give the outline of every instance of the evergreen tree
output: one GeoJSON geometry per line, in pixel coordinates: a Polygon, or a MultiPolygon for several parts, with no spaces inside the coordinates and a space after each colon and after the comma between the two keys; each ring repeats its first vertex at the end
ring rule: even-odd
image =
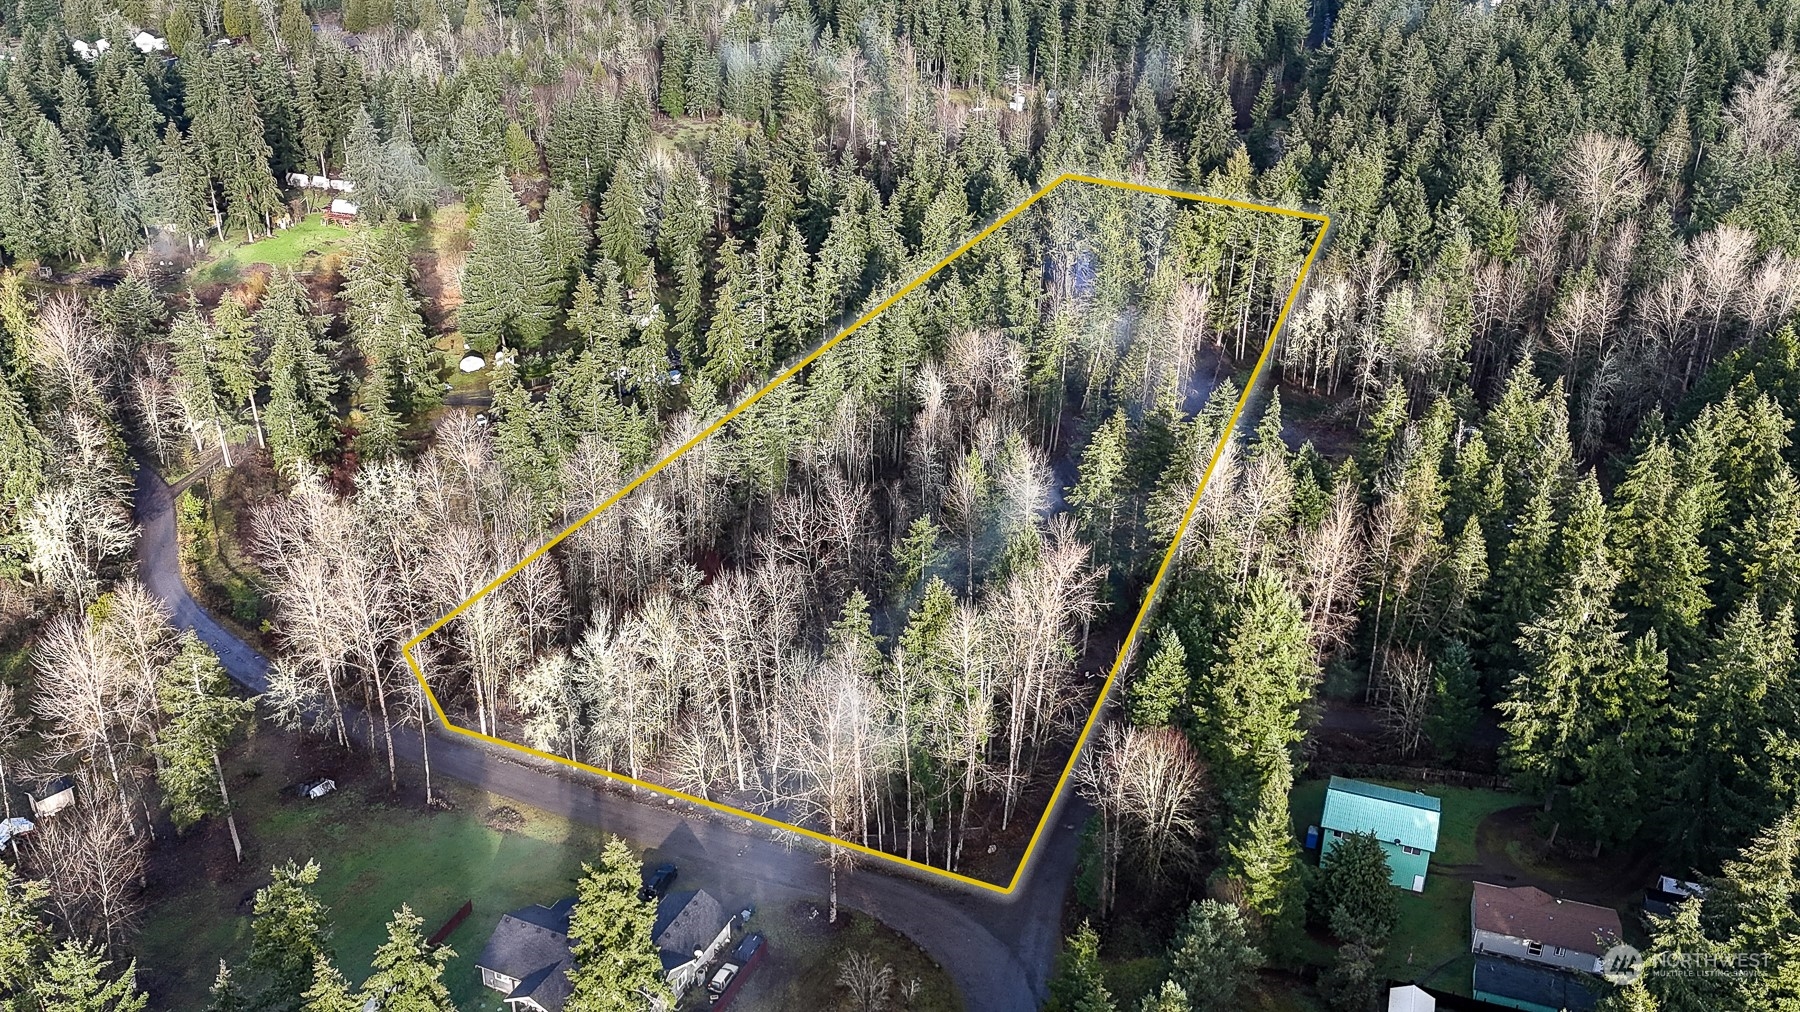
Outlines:
{"type": "Polygon", "coordinates": [[[1423,731],[1439,756],[1447,760],[1454,759],[1468,743],[1480,716],[1481,700],[1478,680],[1469,650],[1461,641],[1451,641],[1442,650],[1433,669],[1432,700],[1423,731]]]}
{"type": "Polygon", "coordinates": [[[720,248],[717,273],[724,283],[715,299],[712,321],[706,335],[706,358],[703,374],[721,390],[728,390],[747,377],[760,373],[769,364],[769,355],[754,317],[745,311],[748,301],[745,290],[750,280],[745,278],[738,243],[734,238],[720,248]]]}
{"type": "Polygon", "coordinates": [[[254,702],[237,698],[216,654],[190,631],[182,635],[178,653],[158,678],[158,704],[165,722],[152,749],[158,760],[158,783],[177,829],[184,830],[206,817],[223,813],[226,803],[218,754],[223,745],[249,724],[254,714],[254,702]]]}
{"type": "Polygon", "coordinates": [[[549,333],[557,315],[560,284],[544,253],[543,233],[538,223],[530,221],[504,177],[493,176],[482,193],[482,208],[471,231],[471,247],[463,271],[463,302],[458,319],[463,336],[471,346],[491,354],[499,347],[536,347],[549,333]]]}
{"type": "Polygon", "coordinates": [[[1158,990],[1147,996],[1139,1007],[1140,1012],[1189,1012],[1194,1007],[1185,991],[1174,980],[1164,982],[1158,990]]]}
{"type": "Polygon", "coordinates": [[[1186,651],[1173,627],[1164,625],[1157,633],[1154,651],[1138,677],[1127,688],[1127,713],[1132,723],[1140,728],[1169,726],[1188,701],[1192,686],[1192,677],[1187,666],[1186,651]]]}
{"type": "Polygon", "coordinates": [[[456,955],[448,946],[429,946],[421,929],[423,921],[404,904],[387,924],[387,940],[376,949],[372,962],[374,973],[363,983],[362,994],[365,1001],[374,1001],[386,1012],[457,1012],[442,978],[445,964],[456,955]]]}
{"type": "Polygon", "coordinates": [[[235,980],[227,964],[222,959],[219,964],[219,971],[209,990],[209,1001],[205,1012],[248,1012],[249,1004],[235,980]]]}
{"type": "Polygon", "coordinates": [[[189,136],[209,174],[225,198],[224,214],[218,219],[221,239],[224,221],[242,229],[247,241],[253,241],[258,227],[267,233],[271,216],[282,208],[281,195],[270,168],[274,152],[268,141],[262,109],[247,80],[248,74],[235,50],[226,50],[203,58],[200,86],[192,95],[189,110],[194,117],[189,136]]]}
{"type": "Polygon", "coordinates": [[[459,103],[449,119],[444,137],[446,167],[450,182],[466,200],[474,200],[479,196],[485,212],[493,209],[496,173],[503,163],[504,120],[498,108],[478,87],[466,87],[459,103]]]}
{"type": "Polygon", "coordinates": [[[70,939],[63,942],[52,951],[39,976],[28,992],[29,998],[39,1012],[142,1012],[148,1005],[148,996],[136,989],[136,961],[132,960],[117,977],[109,977],[112,965],[98,945],[70,939]]]}
{"type": "Polygon", "coordinates": [[[260,1003],[277,1008],[296,1008],[314,978],[316,965],[331,961],[331,927],[328,910],[311,891],[321,871],[318,865],[310,860],[302,867],[289,861],[272,869],[271,883],[256,892],[253,908],[250,965],[265,977],[266,988],[260,1003]]]}
{"type": "Polygon", "coordinates": [[[1504,754],[1524,790],[1548,794],[1558,785],[1573,781],[1575,761],[1600,733],[1591,702],[1612,692],[1620,678],[1624,657],[1620,616],[1612,607],[1613,594],[1620,578],[1605,549],[1605,519],[1598,491],[1589,479],[1562,533],[1558,566],[1567,575],[1545,611],[1523,629],[1517,643],[1524,667],[1511,683],[1506,698],[1499,704],[1508,738],[1504,754]]]}
{"type": "Polygon", "coordinates": [[[1576,782],[1569,794],[1578,824],[1577,831],[1593,840],[1595,856],[1604,847],[1625,845],[1637,836],[1651,802],[1663,794],[1668,778],[1664,755],[1669,745],[1669,728],[1675,724],[1668,706],[1668,658],[1652,631],[1634,640],[1618,668],[1616,677],[1595,687],[1586,707],[1596,728],[1591,745],[1577,756],[1575,767],[1576,782]]]}
{"type": "Polygon", "coordinates": [[[1046,1012],[1105,1012],[1114,1008],[1112,997],[1105,986],[1099,958],[1099,936],[1085,920],[1066,940],[1063,952],[1058,956],[1056,969],[1049,982],[1049,996],[1044,1007],[1046,1012]]]}
{"type": "Polygon", "coordinates": [[[1194,1012],[1229,1012],[1240,1007],[1238,994],[1249,982],[1263,962],[1261,954],[1252,943],[1238,908],[1209,899],[1191,904],[1177,928],[1169,953],[1171,976],[1164,989],[1174,986],[1187,997],[1189,1004],[1181,1006],[1194,1012]]]}
{"type": "Polygon", "coordinates": [[[547,196],[539,219],[543,234],[545,259],[560,285],[565,288],[571,279],[580,274],[592,240],[591,229],[582,211],[579,201],[564,183],[552,189],[547,196]]]}
{"type": "Polygon", "coordinates": [[[304,49],[311,41],[312,24],[303,7],[302,0],[282,0],[279,18],[279,36],[283,44],[293,50],[304,49]]]}
{"type": "Polygon", "coordinates": [[[904,539],[894,549],[895,572],[893,584],[897,589],[909,589],[944,562],[944,554],[938,546],[942,531],[927,515],[921,515],[913,520],[904,539]]]}
{"type": "Polygon", "coordinates": [[[37,167],[21,146],[18,138],[9,131],[0,132],[0,246],[17,259],[34,259],[46,251],[49,221],[43,186],[37,167]]]}
{"type": "Polygon", "coordinates": [[[1287,767],[1287,749],[1300,740],[1299,711],[1317,677],[1317,665],[1300,604],[1286,588],[1271,578],[1254,578],[1242,604],[1220,660],[1208,678],[1198,681],[1192,711],[1196,748],[1210,761],[1229,814],[1240,819],[1265,805],[1259,796],[1272,769],[1287,767]]]}
{"type": "Polygon", "coordinates": [[[1730,594],[1722,604],[1737,605],[1750,596],[1758,600],[1766,613],[1800,604],[1800,480],[1789,470],[1778,471],[1755,490],[1749,505],[1747,522],[1729,533],[1722,549],[1730,568],[1730,594]]]}
{"type": "Polygon", "coordinates": [[[349,983],[342,974],[329,960],[320,959],[315,965],[312,985],[304,994],[300,1012],[363,1012],[365,1002],[355,994],[349,983]]]}
{"type": "MultiPolygon", "coordinates": [[[[255,15],[247,0],[222,0],[222,19],[225,35],[234,38],[243,38],[249,34],[252,19],[255,15]]],[[[362,31],[365,26],[353,26],[350,18],[346,16],[346,28],[351,31],[362,31]]],[[[350,10],[355,12],[356,4],[352,3],[350,10]]]]}
{"type": "Polygon", "coordinates": [[[1639,455],[1615,493],[1616,513],[1610,528],[1622,570],[1623,599],[1641,630],[1655,629],[1681,656],[1693,643],[1709,604],[1707,590],[1709,561],[1702,540],[1710,495],[1705,482],[1678,477],[1676,457],[1666,441],[1656,437],[1639,455]]]}
{"type": "Polygon", "coordinates": [[[635,278],[647,263],[648,217],[642,170],[633,161],[627,161],[617,168],[601,203],[598,242],[600,250],[618,266],[622,278],[635,278]]]}
{"type": "Polygon", "coordinates": [[[1287,949],[1295,942],[1304,914],[1304,885],[1301,877],[1300,852],[1294,836],[1286,800],[1292,785],[1291,767],[1283,753],[1264,781],[1253,809],[1226,829],[1226,870],[1242,885],[1244,907],[1256,917],[1259,935],[1278,953],[1287,949]]]}
{"type": "Polygon", "coordinates": [[[1352,941],[1339,946],[1332,967],[1320,977],[1319,988],[1328,1006],[1336,1012],[1361,1012],[1373,1006],[1381,986],[1377,970],[1382,951],[1379,947],[1363,941],[1352,941]]]}
{"type": "Polygon", "coordinates": [[[1122,409],[1113,414],[1093,435],[1083,451],[1076,484],[1067,491],[1067,499],[1088,539],[1096,548],[1097,558],[1112,559],[1119,510],[1128,492],[1126,477],[1128,461],[1126,417],[1122,409]]]}
{"type": "Polygon", "coordinates": [[[1681,760],[1677,808],[1695,856],[1723,855],[1786,810],[1792,795],[1776,787],[1800,781],[1800,764],[1790,748],[1769,746],[1771,735],[1789,736],[1793,712],[1800,709],[1790,677],[1796,666],[1794,613],[1785,609],[1767,617],[1752,600],[1729,617],[1676,690],[1676,706],[1684,715],[1684,739],[1692,744],[1681,760]]]}
{"type": "MultiPolygon", "coordinates": [[[[0,370],[0,508],[0,546],[5,544],[16,520],[24,515],[27,504],[34,498],[45,481],[48,447],[45,440],[31,420],[25,404],[0,370]]],[[[4,558],[4,549],[0,549],[0,559],[4,558]]]]}
{"type": "Polygon", "coordinates": [[[332,401],[339,383],[329,356],[332,350],[312,315],[312,302],[291,271],[277,272],[255,315],[257,328],[270,348],[266,365],[270,391],[267,411],[271,449],[278,466],[291,473],[303,473],[310,468],[313,460],[334,444],[333,423],[335,414],[332,401]]]}
{"type": "Polygon", "coordinates": [[[212,369],[224,398],[231,404],[245,408],[250,412],[259,446],[263,444],[263,432],[255,398],[259,383],[255,358],[256,335],[242,304],[235,296],[222,297],[214,314],[212,333],[212,369]]]}
{"type": "Polygon", "coordinates": [[[1318,884],[1318,905],[1323,921],[1340,941],[1361,943],[1381,948],[1392,932],[1399,918],[1398,898],[1391,883],[1391,870],[1381,843],[1368,833],[1352,833],[1341,838],[1321,860],[1318,884]]]}
{"type": "Polygon", "coordinates": [[[366,108],[358,108],[346,137],[344,174],[354,185],[360,211],[376,219],[394,207],[391,197],[393,185],[385,176],[387,161],[382,142],[373,120],[366,108]]]}
{"type": "Polygon", "coordinates": [[[1725,862],[1717,879],[1713,879],[1701,907],[1701,924],[1710,936],[1726,940],[1735,952],[1762,954],[1773,962],[1800,959],[1800,808],[1789,809],[1756,836],[1732,859],[1725,862]]]}
{"type": "Polygon", "coordinates": [[[0,861],[0,997],[26,993],[43,963],[51,944],[50,930],[41,918],[41,908],[48,895],[47,886],[41,881],[26,878],[9,863],[0,861]]]}
{"type": "Polygon", "coordinates": [[[574,966],[569,973],[572,991],[566,1007],[571,1012],[629,1012],[659,1000],[671,1001],[651,932],[655,921],[655,904],[639,898],[641,863],[622,839],[609,837],[598,864],[584,865],[569,931],[574,966]]]}

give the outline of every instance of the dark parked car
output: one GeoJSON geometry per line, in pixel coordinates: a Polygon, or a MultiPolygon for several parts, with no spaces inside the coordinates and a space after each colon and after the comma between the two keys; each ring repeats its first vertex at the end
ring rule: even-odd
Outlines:
{"type": "Polygon", "coordinates": [[[743,982],[752,972],[767,948],[764,937],[759,933],[749,935],[742,940],[727,960],[714,973],[708,984],[709,1001],[714,1005],[714,1012],[725,1012],[725,1008],[736,995],[743,982]]]}
{"type": "Polygon", "coordinates": [[[678,875],[677,868],[671,864],[661,864],[648,875],[639,895],[642,900],[648,901],[660,898],[666,894],[678,875]]]}

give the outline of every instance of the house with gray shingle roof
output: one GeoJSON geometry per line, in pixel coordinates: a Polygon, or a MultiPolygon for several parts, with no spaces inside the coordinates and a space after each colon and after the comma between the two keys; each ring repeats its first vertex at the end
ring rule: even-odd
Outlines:
{"type": "Polygon", "coordinates": [[[505,1001],[516,1012],[561,1012],[572,990],[567,975],[571,965],[568,931],[575,898],[570,896],[549,907],[535,905],[505,914],[476,961],[485,986],[506,995],[505,1001]]]}
{"type": "MultiPolygon", "coordinates": [[[[535,905],[505,914],[476,962],[485,986],[506,995],[505,1001],[514,1012],[562,1012],[572,990],[567,973],[572,966],[568,933],[575,897],[567,897],[551,907],[535,905]]],[[[702,890],[665,895],[659,904],[651,938],[658,949],[665,975],[677,1001],[702,978],[705,970],[731,938],[733,920],[714,897],[702,890]]]]}
{"type": "Polygon", "coordinates": [[[663,898],[659,906],[652,937],[659,951],[667,980],[678,1002],[681,998],[701,977],[706,967],[730,939],[732,923],[717,900],[703,890],[687,893],[673,893],[663,898]]]}

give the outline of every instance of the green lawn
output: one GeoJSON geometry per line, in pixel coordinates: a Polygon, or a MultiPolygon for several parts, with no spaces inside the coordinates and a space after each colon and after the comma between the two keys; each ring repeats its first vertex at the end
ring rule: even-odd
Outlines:
{"type": "Polygon", "coordinates": [[[230,283],[248,266],[260,264],[276,267],[297,267],[308,254],[326,252],[342,244],[350,233],[345,227],[327,225],[319,215],[310,215],[293,226],[251,243],[244,243],[241,236],[234,237],[228,232],[226,240],[210,245],[208,259],[195,268],[190,284],[230,283]]]}
{"type": "Polygon", "coordinates": [[[457,952],[445,979],[460,1010],[499,1010],[499,996],[480,987],[473,959],[504,911],[535,902],[550,902],[570,892],[581,862],[598,853],[599,835],[549,815],[472,790],[451,789],[455,811],[437,812],[387,804],[384,775],[310,803],[279,795],[292,775],[271,752],[292,743],[287,735],[266,734],[251,745],[252,754],[233,763],[233,790],[248,848],[243,868],[232,867],[230,853],[188,845],[186,857],[203,866],[162,884],[168,891],[148,909],[136,951],[158,1008],[197,1009],[222,957],[237,964],[248,951],[250,894],[266,880],[268,867],[289,859],[318,861],[323,871],[316,891],[332,911],[338,964],[354,981],[361,981],[393,911],[405,902],[424,919],[427,932],[436,930],[465,900],[474,899],[475,912],[447,941],[457,952]],[[502,832],[483,824],[502,803],[519,813],[502,832]],[[261,767],[268,775],[244,778],[261,767]]]}

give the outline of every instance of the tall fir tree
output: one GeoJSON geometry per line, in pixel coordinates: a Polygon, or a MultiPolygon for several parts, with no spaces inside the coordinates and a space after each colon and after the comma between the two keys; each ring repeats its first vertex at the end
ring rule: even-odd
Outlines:
{"type": "Polygon", "coordinates": [[[403,904],[388,923],[386,940],[376,949],[371,964],[374,971],[364,982],[362,992],[365,1001],[375,1001],[385,1012],[457,1012],[442,978],[445,966],[456,954],[448,946],[428,944],[422,929],[423,920],[403,904]]]}
{"type": "Polygon", "coordinates": [[[1181,1007],[1196,1012],[1227,1012],[1240,1007],[1239,993],[1246,987],[1263,961],[1263,956],[1253,943],[1240,911],[1234,906],[1209,899],[1192,903],[1177,926],[1168,955],[1171,977],[1165,987],[1176,986],[1189,1002],[1181,1007]]]}
{"type": "Polygon", "coordinates": [[[1154,651],[1138,676],[1127,688],[1127,713],[1132,723],[1139,727],[1157,727],[1170,725],[1189,700],[1193,679],[1187,665],[1186,651],[1172,625],[1160,628],[1154,642],[1154,651]]]}
{"type": "Polygon", "coordinates": [[[335,412],[333,401],[340,381],[330,358],[335,350],[312,315],[312,301],[291,271],[277,271],[254,317],[258,330],[270,349],[266,363],[270,392],[267,413],[271,450],[278,466],[291,474],[310,471],[316,458],[333,445],[335,412]]]}
{"type": "Polygon", "coordinates": [[[641,863],[622,839],[609,837],[597,864],[585,865],[577,889],[577,903],[572,913],[569,934],[574,967],[568,972],[572,989],[566,1008],[572,1012],[631,1012],[659,1001],[672,1002],[652,934],[655,917],[655,904],[639,898],[641,863]]]}
{"type": "Polygon", "coordinates": [[[535,348],[551,331],[557,315],[561,285],[545,256],[541,225],[529,219],[504,177],[494,176],[482,192],[482,206],[471,232],[471,248],[462,271],[464,301],[458,316],[460,330],[471,346],[491,354],[500,347],[535,348]]]}
{"type": "Polygon", "coordinates": [[[262,975],[265,987],[259,1003],[271,1008],[295,1009],[314,980],[316,964],[330,961],[332,930],[328,909],[313,892],[320,873],[319,865],[309,860],[303,867],[290,861],[273,869],[270,883],[257,891],[252,908],[250,965],[262,975]]]}
{"type": "Polygon", "coordinates": [[[52,951],[40,974],[27,993],[26,1000],[45,1012],[142,1012],[148,1006],[148,996],[136,988],[136,961],[132,960],[115,976],[111,975],[113,964],[98,945],[70,939],[63,942],[52,951]]]}

